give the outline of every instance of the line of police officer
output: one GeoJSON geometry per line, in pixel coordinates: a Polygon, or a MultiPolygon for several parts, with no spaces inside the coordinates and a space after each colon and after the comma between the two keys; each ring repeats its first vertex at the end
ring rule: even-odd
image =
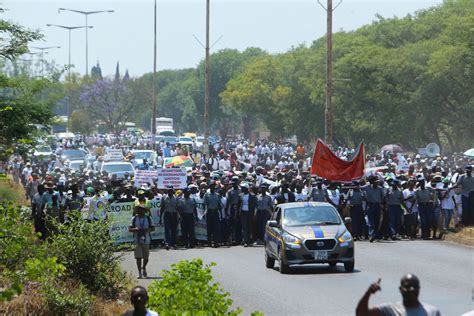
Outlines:
{"type": "Polygon", "coordinates": [[[195,226],[198,218],[204,218],[207,225],[207,245],[217,247],[224,244],[231,245],[237,245],[243,243],[247,248],[252,242],[263,243],[266,223],[272,214],[274,205],[272,197],[267,194],[267,184],[261,184],[258,195],[250,192],[248,183],[243,183],[239,186],[238,180],[234,179],[231,183],[232,187],[228,192],[221,188],[217,190],[216,183],[201,183],[199,188],[193,184],[184,189],[182,197],[178,198],[173,187],[169,187],[166,194],[161,198],[160,223],[164,225],[165,235],[165,249],[177,248],[177,233],[178,223],[181,222],[182,242],[186,248],[193,248],[195,244],[195,226]]]}

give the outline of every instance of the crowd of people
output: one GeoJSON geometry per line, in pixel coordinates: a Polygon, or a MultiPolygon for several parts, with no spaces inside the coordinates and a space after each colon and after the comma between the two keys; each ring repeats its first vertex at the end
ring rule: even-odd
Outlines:
{"type": "MultiPolygon", "coordinates": [[[[181,246],[192,247],[196,245],[194,228],[198,218],[205,218],[207,229],[207,245],[217,247],[224,245],[250,245],[263,243],[266,222],[270,217],[275,205],[288,202],[303,201],[327,202],[334,206],[343,217],[349,216],[352,220],[351,229],[354,240],[407,239],[416,239],[421,228],[421,239],[441,238],[443,234],[457,227],[474,224],[474,180],[472,176],[472,160],[459,154],[446,157],[423,158],[419,155],[397,154],[386,152],[366,156],[368,174],[362,179],[349,183],[337,183],[311,175],[309,171],[311,150],[304,146],[260,140],[254,144],[240,139],[223,141],[213,144],[208,158],[197,150],[186,152],[196,164],[188,171],[187,188],[159,188],[155,185],[135,186],[133,177],[118,178],[99,173],[96,168],[74,171],[68,168],[67,162],[61,161],[59,153],[66,148],[78,148],[92,154],[98,162],[108,147],[122,148],[125,157],[132,160],[131,149],[150,148],[149,144],[142,144],[138,142],[127,147],[107,142],[90,144],[60,140],[52,144],[56,154],[51,159],[39,160],[34,157],[11,156],[9,169],[14,178],[23,183],[31,203],[36,229],[45,239],[49,233],[45,219],[48,215],[60,222],[67,220],[68,212],[83,208],[92,197],[101,198],[104,203],[123,202],[134,202],[136,206],[134,214],[138,219],[149,214],[149,200],[160,200],[160,222],[164,225],[165,233],[164,244],[167,250],[181,246]],[[399,169],[401,158],[406,163],[406,169],[399,169]],[[177,236],[179,224],[181,229],[181,237],[177,236]]],[[[144,236],[144,244],[151,244],[150,235],[141,233],[152,228],[149,220],[138,220],[134,217],[129,227],[137,239],[144,236]]],[[[156,150],[157,156],[161,159],[180,152],[182,146],[161,142],[156,150]]],[[[90,212],[85,216],[90,220],[106,220],[107,213],[90,212]]],[[[340,147],[334,151],[348,160],[353,150],[340,147]]]]}

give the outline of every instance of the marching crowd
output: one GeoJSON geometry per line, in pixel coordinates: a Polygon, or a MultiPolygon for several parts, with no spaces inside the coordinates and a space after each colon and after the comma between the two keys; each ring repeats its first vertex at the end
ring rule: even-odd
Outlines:
{"type": "MultiPolygon", "coordinates": [[[[361,180],[342,184],[311,176],[309,172],[310,161],[309,150],[302,145],[294,146],[288,143],[275,143],[264,140],[257,141],[254,145],[239,139],[214,144],[211,156],[205,157],[196,151],[188,153],[195,162],[195,166],[188,173],[186,188],[157,188],[156,185],[136,187],[132,178],[126,176],[122,178],[110,177],[95,170],[73,171],[57,155],[45,161],[36,160],[32,157],[13,156],[10,161],[9,170],[15,179],[22,182],[31,201],[36,230],[45,238],[49,233],[45,219],[47,215],[61,222],[67,220],[68,212],[83,208],[91,197],[100,197],[105,203],[120,202],[135,202],[135,215],[129,227],[138,241],[142,237],[144,245],[151,242],[149,235],[142,232],[152,229],[153,223],[141,218],[149,213],[148,201],[161,199],[160,219],[165,229],[165,247],[169,249],[178,247],[177,225],[181,225],[180,246],[195,247],[194,227],[198,218],[205,219],[207,226],[207,245],[214,246],[263,243],[266,222],[270,217],[275,206],[281,203],[297,201],[312,201],[327,202],[333,205],[343,217],[348,216],[352,219],[351,229],[354,240],[407,239],[416,239],[420,227],[422,239],[439,238],[451,228],[474,224],[474,180],[472,176],[472,162],[466,157],[456,155],[423,159],[418,155],[402,155],[408,169],[399,171],[399,161],[401,156],[387,152],[367,156],[367,176],[361,180]]],[[[148,146],[133,143],[127,148],[108,143],[85,144],[80,142],[59,141],[53,145],[56,154],[69,147],[80,148],[97,155],[96,162],[106,147],[122,147],[125,155],[130,149],[148,146]]],[[[180,147],[161,142],[156,151],[159,158],[179,153],[180,147]]],[[[107,214],[96,213],[87,214],[89,220],[106,220],[107,214]]],[[[346,148],[337,148],[337,154],[349,159],[353,151],[346,148]]],[[[134,159],[129,153],[126,159],[134,159]]]]}

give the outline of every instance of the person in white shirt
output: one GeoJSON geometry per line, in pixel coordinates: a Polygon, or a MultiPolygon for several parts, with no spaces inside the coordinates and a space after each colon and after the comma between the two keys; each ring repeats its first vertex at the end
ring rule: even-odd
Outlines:
{"type": "Polygon", "coordinates": [[[403,190],[403,196],[406,208],[407,213],[404,218],[405,220],[405,231],[407,232],[408,236],[411,240],[415,239],[417,228],[416,230],[418,218],[418,205],[416,201],[415,195],[416,191],[415,188],[415,184],[416,184],[414,179],[410,179],[408,182],[407,188],[403,190]]]}
{"type": "Polygon", "coordinates": [[[219,162],[219,170],[226,171],[230,170],[231,168],[231,164],[228,155],[226,154],[219,162]]]}
{"type": "Polygon", "coordinates": [[[216,156],[216,153],[212,153],[208,160],[208,166],[210,170],[211,171],[218,170],[219,168],[219,160],[216,156]]]}
{"type": "Polygon", "coordinates": [[[296,187],[295,200],[296,202],[300,202],[307,201],[308,199],[308,195],[304,192],[303,191],[303,185],[299,184],[296,187]]]}
{"type": "Polygon", "coordinates": [[[255,167],[257,163],[258,157],[252,152],[248,157],[250,164],[255,167]]]}
{"type": "Polygon", "coordinates": [[[455,194],[452,189],[451,191],[448,186],[450,182],[450,178],[447,178],[443,179],[444,188],[443,189],[447,191],[440,191],[441,206],[442,218],[443,216],[442,229],[445,230],[445,231],[449,229],[449,225],[453,216],[455,206],[455,202],[454,197],[455,194]]]}

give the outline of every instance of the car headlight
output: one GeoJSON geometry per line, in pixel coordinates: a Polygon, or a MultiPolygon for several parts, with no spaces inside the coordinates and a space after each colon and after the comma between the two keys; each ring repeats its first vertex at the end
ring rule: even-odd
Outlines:
{"type": "Polygon", "coordinates": [[[342,245],[342,243],[346,243],[352,240],[352,237],[350,233],[346,230],[338,239],[338,240],[342,245]]]}
{"type": "Polygon", "coordinates": [[[287,233],[284,233],[282,236],[284,242],[286,246],[287,246],[290,248],[300,248],[302,243],[301,240],[287,233]]]}

